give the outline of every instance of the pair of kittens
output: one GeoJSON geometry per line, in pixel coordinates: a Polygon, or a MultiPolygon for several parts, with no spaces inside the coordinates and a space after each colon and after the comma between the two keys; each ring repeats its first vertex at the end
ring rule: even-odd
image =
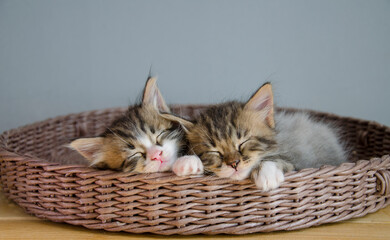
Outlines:
{"type": "Polygon", "coordinates": [[[338,165],[347,160],[346,152],[337,135],[337,131],[327,124],[313,121],[306,113],[275,113],[274,108],[272,88],[270,83],[266,83],[255,92],[246,103],[233,101],[211,106],[193,120],[188,120],[171,113],[160,92],[157,87],[155,78],[149,77],[143,93],[142,103],[129,108],[125,114],[117,119],[99,137],[76,139],[69,146],[76,150],[90,162],[93,166],[129,172],[147,173],[168,171],[172,170],[175,174],[182,176],[194,174],[213,174],[219,177],[241,180],[251,178],[258,188],[265,191],[277,188],[284,180],[284,173],[310,167],[319,167],[323,165],[338,165]]]}

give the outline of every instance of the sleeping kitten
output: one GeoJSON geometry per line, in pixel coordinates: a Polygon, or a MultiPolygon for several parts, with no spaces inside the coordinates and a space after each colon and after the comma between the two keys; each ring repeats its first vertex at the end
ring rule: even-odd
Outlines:
{"type": "Polygon", "coordinates": [[[99,168],[105,168],[130,172],[146,173],[168,171],[176,160],[177,156],[183,145],[182,137],[182,131],[177,123],[162,117],[159,112],[163,112],[168,116],[170,111],[157,87],[155,78],[149,78],[145,87],[141,104],[129,107],[126,113],[114,121],[100,136],[93,138],[83,138],[73,141],[69,146],[76,150],[89,161],[90,164],[99,168]]]}
{"type": "Polygon", "coordinates": [[[192,122],[172,115],[163,115],[167,119],[179,121],[186,131],[190,146],[196,155],[180,157],[173,166],[173,170],[177,175],[202,174],[200,173],[214,174],[220,177],[242,180],[249,177],[254,181],[257,187],[266,191],[278,187],[284,180],[284,173],[297,169],[312,167],[318,167],[325,164],[338,165],[346,160],[346,156],[342,146],[339,142],[336,134],[330,127],[323,123],[314,122],[305,113],[296,113],[292,114],[280,113],[274,114],[273,97],[271,84],[265,83],[245,104],[237,102],[228,102],[210,107],[192,122]]]}

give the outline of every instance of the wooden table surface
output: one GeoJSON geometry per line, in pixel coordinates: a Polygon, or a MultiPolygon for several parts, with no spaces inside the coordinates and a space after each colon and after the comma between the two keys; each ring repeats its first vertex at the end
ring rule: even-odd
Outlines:
{"type": "Polygon", "coordinates": [[[390,206],[363,217],[350,220],[339,223],[329,224],[300,230],[284,232],[251,234],[238,236],[225,235],[209,236],[202,235],[188,236],[163,236],[147,234],[114,233],[101,230],[90,230],[83,227],[70,225],[63,223],[56,223],[34,217],[24,213],[22,209],[13,203],[8,201],[0,190],[0,239],[54,239],[58,240],[63,239],[125,239],[129,240],[134,239],[212,239],[216,240],[221,239],[300,239],[390,239],[390,206]]]}

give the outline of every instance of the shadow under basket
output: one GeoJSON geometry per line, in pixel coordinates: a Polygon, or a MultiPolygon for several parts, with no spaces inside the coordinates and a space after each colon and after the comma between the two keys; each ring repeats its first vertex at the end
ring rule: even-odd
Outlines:
{"type": "MultiPolygon", "coordinates": [[[[237,181],[207,176],[178,177],[171,173],[138,174],[99,170],[82,165],[65,145],[75,138],[98,135],[111,121],[124,112],[124,107],[69,115],[47,120],[5,132],[0,137],[0,185],[6,196],[20,206],[27,212],[40,218],[82,226],[91,229],[103,229],[109,231],[122,231],[134,233],[152,233],[165,235],[178,234],[242,234],[297,229],[364,216],[388,205],[390,194],[390,157],[385,154],[390,154],[390,128],[373,122],[312,111],[307,111],[316,119],[334,124],[341,128],[342,137],[351,151],[351,162],[336,166],[324,166],[318,169],[305,169],[287,174],[284,183],[277,189],[267,192],[259,191],[249,180],[237,181]]],[[[183,116],[193,117],[207,106],[173,106],[173,111],[183,116]]],[[[303,110],[283,109],[292,112],[303,110]]]]}

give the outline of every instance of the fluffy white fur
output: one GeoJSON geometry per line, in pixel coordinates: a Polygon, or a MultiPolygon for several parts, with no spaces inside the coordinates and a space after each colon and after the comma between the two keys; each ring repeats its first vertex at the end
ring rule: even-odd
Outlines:
{"type": "Polygon", "coordinates": [[[275,162],[267,161],[265,161],[262,165],[261,170],[260,168],[259,172],[254,173],[254,180],[257,187],[265,191],[267,191],[279,187],[280,185],[284,180],[284,174],[282,170],[278,168],[275,162]]]}
{"type": "Polygon", "coordinates": [[[179,144],[177,140],[165,140],[162,146],[158,146],[152,143],[150,139],[146,136],[141,137],[143,138],[136,139],[143,144],[146,149],[146,155],[144,172],[148,173],[157,172],[162,172],[171,170],[172,165],[177,159],[178,146],[179,144]],[[152,160],[149,153],[150,152],[157,148],[162,151],[161,161],[152,160]]]}
{"type": "Polygon", "coordinates": [[[177,159],[177,161],[173,164],[172,169],[175,174],[179,176],[183,176],[197,174],[203,174],[204,170],[202,162],[198,156],[194,155],[187,155],[181,157],[177,159]]]}

